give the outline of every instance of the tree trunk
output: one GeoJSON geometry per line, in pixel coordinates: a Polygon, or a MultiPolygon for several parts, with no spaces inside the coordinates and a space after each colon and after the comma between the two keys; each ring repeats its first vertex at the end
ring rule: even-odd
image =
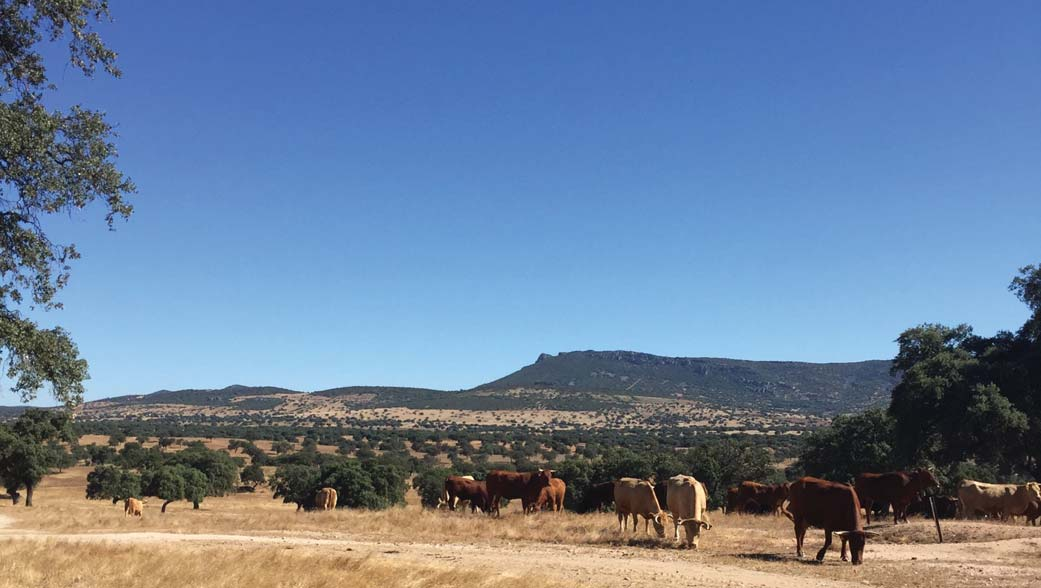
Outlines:
{"type": "Polygon", "coordinates": [[[18,505],[21,497],[21,495],[18,491],[14,490],[9,492],[13,505],[18,505]]]}
{"type": "Polygon", "coordinates": [[[32,507],[32,501],[34,488],[34,484],[28,483],[26,485],[26,492],[25,507],[32,507]]]}
{"type": "Polygon", "coordinates": [[[166,511],[167,505],[173,502],[173,500],[169,500],[164,502],[161,508],[161,513],[165,513],[166,511]]]}
{"type": "Polygon", "coordinates": [[[194,510],[198,510],[200,507],[200,505],[198,501],[193,501],[193,508],[194,510]]]}

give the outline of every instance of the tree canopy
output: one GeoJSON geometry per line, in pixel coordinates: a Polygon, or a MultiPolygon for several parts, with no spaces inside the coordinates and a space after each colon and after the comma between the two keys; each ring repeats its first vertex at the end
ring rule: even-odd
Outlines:
{"type": "Polygon", "coordinates": [[[0,0],[0,353],[6,353],[7,377],[13,382],[11,390],[28,402],[47,384],[57,400],[71,406],[82,400],[83,382],[88,376],[87,365],[68,333],[60,327],[43,328],[24,314],[23,308],[48,310],[61,307],[55,295],[69,281],[70,263],[80,256],[73,244],[55,243],[45,231],[44,217],[57,214],[71,214],[101,200],[109,229],[118,218],[127,219],[133,210],[127,199],[136,189],[116,166],[115,132],[101,112],[77,106],[65,109],[48,107],[48,97],[57,90],[48,75],[42,44],[67,40],[68,62],[89,78],[100,68],[117,78],[120,74],[115,64],[116,54],[104,44],[91,25],[109,16],[106,0],[0,0]]]}
{"type": "Polygon", "coordinates": [[[1026,305],[1032,314],[1016,332],[1002,331],[991,337],[978,336],[969,325],[949,326],[927,323],[905,330],[897,339],[899,349],[892,368],[900,377],[886,414],[875,412],[835,419],[831,427],[809,435],[798,465],[806,472],[844,481],[859,472],[925,465],[937,466],[937,477],[949,488],[961,477],[980,476],[991,481],[1041,477],[1041,264],[1022,267],[1008,288],[1026,305]]]}

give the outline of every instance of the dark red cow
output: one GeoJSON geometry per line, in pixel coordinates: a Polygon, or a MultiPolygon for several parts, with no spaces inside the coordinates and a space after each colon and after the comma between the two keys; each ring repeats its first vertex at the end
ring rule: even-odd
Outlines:
{"type": "Polygon", "coordinates": [[[550,485],[554,470],[539,470],[535,472],[515,472],[499,470],[491,470],[486,477],[486,483],[489,496],[489,514],[500,515],[499,506],[501,499],[520,499],[522,503],[522,511],[527,513],[530,507],[536,503],[542,489],[550,485]]]}
{"type": "Polygon", "coordinates": [[[604,482],[588,487],[582,497],[580,509],[581,512],[601,511],[614,503],[614,482],[604,482]]]}
{"type": "Polygon", "coordinates": [[[848,541],[853,565],[862,564],[865,540],[878,534],[864,531],[859,501],[856,493],[851,486],[810,477],[804,477],[790,485],[788,508],[783,513],[793,521],[797,544],[797,555],[802,558],[805,533],[810,526],[823,529],[825,534],[825,543],[815,557],[821,562],[832,543],[833,532],[842,539],[841,558],[846,561],[846,546],[848,541]]]}
{"type": "Polygon", "coordinates": [[[750,481],[745,481],[733,489],[734,495],[732,499],[728,490],[728,503],[732,500],[733,504],[730,508],[738,512],[753,513],[771,513],[778,514],[782,512],[784,503],[788,496],[790,484],[784,484],[768,485],[750,481]]]}
{"type": "Polygon", "coordinates": [[[874,502],[888,502],[892,506],[895,525],[902,519],[906,522],[906,510],[917,495],[930,487],[938,485],[936,479],[928,470],[919,469],[912,472],[900,471],[884,473],[863,473],[857,476],[855,486],[858,497],[867,514],[867,523],[870,524],[871,507],[874,502]]]}
{"type": "Polygon", "coordinates": [[[450,510],[454,511],[459,500],[468,500],[470,504],[471,515],[478,509],[488,512],[489,497],[486,482],[455,476],[448,476],[444,484],[444,491],[447,498],[446,502],[450,510]]]}
{"type": "Polygon", "coordinates": [[[724,513],[727,514],[735,512],[740,512],[738,505],[739,491],[739,487],[735,486],[727,489],[726,494],[726,501],[724,509],[724,513]]]}

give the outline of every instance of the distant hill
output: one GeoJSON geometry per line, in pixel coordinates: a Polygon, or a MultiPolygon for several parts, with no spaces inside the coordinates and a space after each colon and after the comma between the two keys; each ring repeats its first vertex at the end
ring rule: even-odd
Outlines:
{"type": "MultiPolygon", "coordinates": [[[[149,419],[204,422],[325,424],[342,423],[386,425],[400,423],[423,427],[450,426],[463,420],[471,424],[540,423],[544,426],[592,426],[688,426],[714,431],[752,425],[756,429],[803,430],[833,415],[886,404],[897,379],[889,373],[890,361],[818,364],[794,362],[665,357],[627,351],[576,351],[553,355],[541,354],[534,363],[504,377],[469,390],[451,391],[403,387],[353,386],[306,392],[277,387],[236,385],[218,389],[161,390],[150,394],[122,396],[87,403],[78,411],[82,419],[149,419]]],[[[0,408],[0,419],[16,417],[21,407],[0,408]]]]}
{"type": "Polygon", "coordinates": [[[140,405],[173,404],[196,406],[230,406],[234,404],[239,405],[242,401],[234,402],[237,398],[252,396],[265,396],[283,394],[302,394],[303,392],[276,387],[232,385],[221,389],[189,389],[173,391],[163,390],[143,395],[129,395],[105,399],[104,402],[119,405],[140,405]]]}
{"type": "Polygon", "coordinates": [[[659,397],[678,397],[731,406],[745,406],[824,413],[846,412],[886,403],[898,379],[890,374],[891,362],[879,360],[850,363],[813,363],[700,358],[665,357],[628,351],[574,351],[555,355],[541,354],[536,362],[500,379],[477,387],[483,390],[501,390],[521,388],[567,390],[659,397]]]}

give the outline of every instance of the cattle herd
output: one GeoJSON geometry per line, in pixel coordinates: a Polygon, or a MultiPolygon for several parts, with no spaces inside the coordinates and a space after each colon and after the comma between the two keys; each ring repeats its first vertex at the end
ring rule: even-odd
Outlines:
{"type": "MultiPolygon", "coordinates": [[[[927,490],[940,486],[930,470],[920,469],[912,471],[860,474],[852,485],[808,477],[789,483],[771,485],[747,481],[727,490],[723,513],[769,514],[787,516],[794,524],[797,556],[802,557],[804,538],[809,526],[824,530],[825,543],[815,556],[818,561],[823,559],[835,535],[841,540],[841,558],[856,565],[862,563],[866,540],[878,534],[864,529],[874,513],[892,512],[894,524],[906,522],[908,514],[922,514],[944,518],[959,516],[970,518],[987,517],[1004,521],[1020,515],[1035,526],[1041,514],[1041,487],[1035,482],[1023,484],[991,484],[969,480],[960,483],[957,497],[936,496],[926,499],[927,490]]],[[[708,488],[692,476],[678,475],[656,483],[653,479],[623,478],[588,486],[581,502],[584,510],[604,510],[614,506],[620,533],[626,532],[631,517],[633,533],[637,532],[639,520],[643,518],[645,535],[652,524],[659,539],[664,537],[671,518],[674,541],[679,541],[682,527],[687,547],[697,548],[702,530],[712,529],[707,506],[708,488]]],[[[448,476],[438,507],[455,511],[465,501],[473,514],[478,510],[498,517],[502,499],[520,499],[524,514],[546,509],[558,512],[563,510],[566,482],[553,476],[553,469],[531,472],[490,471],[484,481],[468,476],[448,476]]]]}
{"type": "MultiPolygon", "coordinates": [[[[877,534],[864,528],[873,513],[892,512],[894,524],[907,521],[907,514],[924,514],[941,518],[988,518],[1004,521],[1020,516],[1035,527],[1041,515],[1041,485],[1034,481],[1023,484],[994,484],[968,480],[961,481],[955,497],[935,496],[926,501],[922,496],[939,483],[929,470],[859,474],[853,486],[806,476],[792,483],[770,485],[747,481],[727,490],[723,513],[784,515],[794,523],[797,556],[802,557],[804,538],[809,526],[824,530],[825,543],[815,556],[821,562],[836,535],[841,539],[841,559],[847,562],[847,546],[852,564],[862,564],[865,540],[877,534]]],[[[640,517],[644,519],[644,533],[648,535],[651,524],[659,538],[664,538],[671,518],[674,541],[679,541],[682,527],[687,548],[697,549],[702,530],[712,529],[707,504],[709,492],[705,484],[690,476],[678,475],[661,482],[628,477],[592,485],[585,490],[582,503],[584,510],[604,510],[613,507],[618,519],[619,533],[627,532],[631,516],[633,533],[637,532],[640,517]]],[[[476,480],[471,476],[447,476],[437,507],[455,511],[465,501],[473,514],[479,511],[499,517],[501,501],[519,499],[525,515],[545,509],[561,513],[567,488],[564,480],[553,476],[553,469],[530,472],[489,471],[485,480],[476,480]]],[[[313,496],[315,510],[333,510],[338,502],[337,490],[323,487],[313,496]]],[[[125,502],[125,516],[142,516],[143,502],[129,497],[125,502]]]]}

